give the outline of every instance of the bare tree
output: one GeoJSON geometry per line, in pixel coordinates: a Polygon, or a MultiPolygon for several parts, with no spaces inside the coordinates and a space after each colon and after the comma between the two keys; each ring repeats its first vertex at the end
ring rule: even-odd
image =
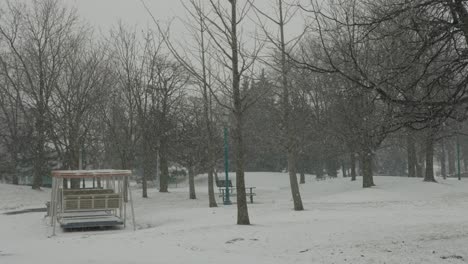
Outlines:
{"type": "MultiPolygon", "coordinates": [[[[111,139],[108,145],[109,149],[108,153],[112,153],[112,150],[117,150],[119,155],[121,169],[131,169],[135,164],[135,160],[137,145],[141,134],[141,130],[138,126],[139,116],[137,100],[134,95],[134,90],[141,84],[141,74],[139,64],[139,48],[136,38],[136,33],[128,29],[120,22],[116,29],[110,32],[110,44],[112,63],[115,70],[114,76],[116,80],[115,86],[107,106],[102,109],[104,118],[106,122],[111,139]]],[[[147,185],[146,178],[143,176],[142,181],[143,185],[142,196],[147,198],[147,185]]]]}
{"type": "MultiPolygon", "coordinates": [[[[100,107],[104,103],[111,81],[111,75],[108,69],[108,61],[103,49],[92,45],[88,35],[83,31],[78,31],[75,35],[71,36],[69,41],[71,46],[69,49],[63,65],[62,73],[58,79],[55,88],[52,93],[52,102],[50,106],[50,123],[52,128],[50,131],[50,138],[53,143],[61,161],[62,167],[68,169],[85,169],[83,157],[86,151],[85,144],[92,137],[91,132],[100,107]]],[[[72,188],[79,188],[79,181],[71,181],[72,188]]]]}
{"type": "Polygon", "coordinates": [[[2,44],[7,47],[20,63],[23,76],[20,85],[25,99],[34,111],[34,152],[33,189],[39,189],[42,183],[42,176],[47,175],[48,169],[46,154],[48,111],[53,90],[62,69],[67,50],[65,46],[68,42],[67,38],[77,25],[77,17],[75,11],[70,11],[60,5],[58,0],[35,1],[29,6],[18,3],[7,2],[5,7],[6,11],[0,22],[0,33],[2,44]]]}
{"type": "Polygon", "coordinates": [[[205,27],[205,32],[209,37],[213,44],[212,57],[216,60],[219,65],[219,71],[210,73],[210,76],[215,79],[218,86],[222,89],[228,100],[228,103],[223,103],[218,96],[214,96],[218,102],[227,109],[232,112],[234,121],[233,136],[235,154],[234,154],[236,173],[237,205],[237,224],[244,225],[250,224],[246,199],[244,170],[245,164],[244,135],[243,137],[244,123],[244,111],[255,101],[249,96],[250,86],[247,85],[241,88],[241,80],[248,75],[257,57],[259,50],[259,46],[254,46],[251,52],[246,52],[245,45],[241,37],[239,27],[245,19],[251,7],[250,3],[239,4],[237,0],[220,1],[210,0],[208,6],[208,10],[203,9],[200,4],[194,3],[192,9],[203,17],[202,21],[205,27]],[[225,85],[229,82],[232,85],[225,85]]]}
{"type": "Polygon", "coordinates": [[[267,38],[278,50],[280,55],[278,71],[281,73],[282,99],[283,118],[282,122],[286,153],[287,153],[288,170],[289,174],[291,191],[294,204],[294,210],[299,211],[304,209],[303,206],[297,178],[297,166],[299,150],[299,143],[298,136],[293,123],[292,113],[291,85],[288,79],[290,66],[287,60],[287,55],[291,52],[287,46],[290,42],[287,43],[285,39],[285,27],[290,19],[289,15],[293,16],[295,12],[290,10],[292,8],[284,8],[284,0],[278,0],[275,10],[279,16],[276,19],[255,6],[255,10],[258,17],[263,17],[278,27],[279,34],[279,38],[277,38],[267,30],[265,24],[261,22],[261,26],[267,38]]]}
{"type": "Polygon", "coordinates": [[[19,184],[19,178],[18,174],[20,168],[28,156],[30,151],[29,146],[33,128],[30,122],[31,117],[30,110],[25,108],[25,103],[22,97],[21,87],[17,87],[18,83],[17,79],[21,77],[20,72],[17,67],[18,63],[14,61],[14,56],[10,56],[6,53],[1,56],[2,67],[0,73],[1,78],[0,93],[0,121],[2,125],[0,127],[0,145],[4,146],[8,154],[4,161],[2,172],[12,176],[12,184],[19,184]]]}
{"type": "Polygon", "coordinates": [[[155,74],[152,85],[153,85],[157,92],[155,100],[157,101],[157,119],[159,126],[159,143],[158,141],[160,164],[161,171],[160,180],[160,192],[168,192],[168,181],[169,177],[168,172],[168,162],[171,137],[170,132],[174,130],[173,118],[181,109],[180,101],[182,100],[185,94],[185,88],[190,78],[182,65],[176,61],[172,61],[167,54],[163,56],[159,57],[156,65],[155,74]]]}
{"type": "Polygon", "coordinates": [[[173,41],[170,36],[170,27],[164,30],[151,13],[146,4],[145,7],[153,19],[168,49],[176,59],[188,72],[195,80],[196,85],[200,88],[200,92],[202,96],[204,123],[205,123],[204,138],[206,146],[208,159],[208,193],[209,207],[217,207],[214,190],[214,180],[213,175],[216,162],[216,152],[215,147],[212,111],[212,100],[211,93],[215,91],[209,75],[211,71],[209,62],[210,58],[207,55],[210,49],[210,43],[205,39],[207,38],[205,20],[203,12],[199,12],[204,8],[199,1],[198,3],[194,0],[190,0],[188,5],[182,2],[188,15],[188,21],[183,21],[190,34],[195,45],[193,50],[197,52],[190,52],[191,49],[187,49],[187,41],[183,45],[173,41]]]}
{"type": "Polygon", "coordinates": [[[177,162],[187,168],[189,181],[189,199],[196,199],[195,182],[195,176],[207,169],[210,165],[207,147],[205,140],[206,131],[203,131],[206,129],[204,117],[204,112],[203,99],[195,97],[188,97],[182,102],[183,106],[183,110],[179,113],[177,129],[177,139],[175,149],[177,162]]]}

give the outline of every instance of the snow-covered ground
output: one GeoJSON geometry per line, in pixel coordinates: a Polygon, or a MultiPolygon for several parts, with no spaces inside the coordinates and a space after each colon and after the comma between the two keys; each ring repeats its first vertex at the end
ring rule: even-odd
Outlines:
{"type": "Polygon", "coordinates": [[[75,263],[122,263],[215,263],[222,264],[237,263],[462,263],[468,260],[468,178],[460,182],[454,179],[440,181],[436,184],[423,182],[419,179],[392,177],[376,177],[377,188],[362,189],[360,180],[351,183],[348,179],[336,179],[317,182],[308,177],[306,185],[301,185],[301,193],[306,211],[293,212],[288,175],[280,173],[247,173],[247,185],[257,187],[253,205],[249,204],[249,212],[252,226],[236,226],[236,206],[223,206],[218,197],[219,208],[207,208],[206,176],[197,177],[197,200],[188,200],[188,188],[184,185],[166,194],[151,190],[148,199],[141,199],[141,190],[134,190],[138,231],[134,232],[130,226],[123,230],[80,232],[60,232],[54,237],[49,237],[51,230],[43,213],[31,213],[5,216],[4,212],[26,208],[43,207],[50,194],[48,190],[33,191],[28,187],[0,185],[0,263],[10,264],[75,263]]]}

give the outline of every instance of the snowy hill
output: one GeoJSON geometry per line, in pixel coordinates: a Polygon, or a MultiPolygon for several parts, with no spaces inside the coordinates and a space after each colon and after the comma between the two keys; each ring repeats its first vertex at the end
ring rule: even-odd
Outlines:
{"type": "Polygon", "coordinates": [[[0,185],[0,263],[216,263],[463,263],[463,259],[468,259],[468,181],[442,180],[437,184],[424,182],[420,179],[393,177],[376,177],[377,188],[362,189],[360,179],[356,183],[342,178],[316,182],[308,175],[306,185],[301,185],[301,193],[306,210],[302,212],[293,212],[287,173],[260,173],[246,173],[246,185],[256,187],[255,204],[248,204],[252,226],[236,226],[236,206],[224,206],[218,197],[218,208],[208,208],[206,176],[197,177],[197,201],[188,200],[188,189],[186,184],[163,195],[152,188],[149,192],[150,199],[142,199],[140,190],[134,190],[138,230],[134,232],[129,228],[122,230],[59,233],[56,237],[48,238],[50,231],[43,213],[7,215],[1,213],[15,209],[41,207],[49,197],[49,191],[34,191],[27,187],[0,185]]]}

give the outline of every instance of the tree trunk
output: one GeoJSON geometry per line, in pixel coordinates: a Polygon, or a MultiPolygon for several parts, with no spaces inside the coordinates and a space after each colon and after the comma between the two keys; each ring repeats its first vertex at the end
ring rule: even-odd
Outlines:
{"type": "MultiPolygon", "coordinates": [[[[147,184],[147,180],[149,175],[148,174],[149,172],[147,167],[149,166],[147,164],[143,164],[142,184],[142,197],[144,198],[148,198],[147,190],[148,188],[147,184]]],[[[146,163],[146,159],[144,157],[144,163],[146,163]]]]}
{"type": "MultiPolygon", "coordinates": [[[[207,134],[206,136],[208,152],[208,192],[209,206],[210,208],[215,207],[217,207],[217,204],[215,196],[214,187],[214,177],[216,176],[216,180],[218,180],[216,175],[214,170],[215,164],[215,152],[213,144],[214,140],[213,140],[211,124],[208,111],[205,113],[206,117],[207,134]]],[[[205,103],[208,104],[208,102],[205,103]]]]}
{"type": "Polygon", "coordinates": [[[459,139],[464,139],[460,142],[461,152],[461,158],[463,162],[463,172],[467,172],[468,170],[468,146],[466,140],[467,139],[463,136],[459,139]]]}
{"type": "Polygon", "coordinates": [[[217,170],[214,170],[213,172],[214,176],[214,180],[217,182],[219,182],[219,178],[218,175],[217,170]]]}
{"type": "Polygon", "coordinates": [[[315,170],[316,178],[320,179],[323,178],[324,174],[323,169],[323,162],[320,157],[317,161],[317,164],[315,170]]]}
{"type": "Polygon", "coordinates": [[[13,176],[12,183],[14,185],[18,185],[19,183],[19,179],[17,173],[15,172],[13,176]]]}
{"type": "Polygon", "coordinates": [[[289,175],[291,190],[294,206],[294,210],[299,211],[304,210],[301,197],[298,183],[296,173],[296,156],[294,152],[290,150],[289,149],[287,159],[288,157],[288,167],[289,175]]]}
{"type": "Polygon", "coordinates": [[[214,173],[212,167],[210,167],[208,171],[208,185],[209,203],[209,207],[217,207],[217,203],[215,198],[214,187],[214,173]]]}
{"type": "Polygon", "coordinates": [[[341,165],[342,169],[342,174],[345,179],[347,176],[347,172],[345,162],[344,160],[341,161],[342,167],[341,165]]]}
{"type": "Polygon", "coordinates": [[[14,185],[18,185],[19,184],[18,169],[18,164],[19,164],[17,156],[17,151],[15,151],[13,155],[15,156],[13,157],[12,158],[12,159],[14,163],[12,167],[13,167],[13,177],[12,182],[14,185]]]}
{"type": "Polygon", "coordinates": [[[447,178],[446,165],[446,157],[445,144],[443,138],[441,141],[441,151],[439,157],[439,159],[441,167],[441,174],[444,180],[445,179],[447,178]]]}
{"type": "Polygon", "coordinates": [[[464,172],[467,172],[468,170],[468,158],[465,156],[463,160],[463,164],[464,172]]]}
{"type": "MultiPolygon", "coordinates": [[[[70,169],[73,170],[78,170],[79,168],[79,151],[77,145],[79,144],[72,144],[69,151],[69,161],[70,169]]],[[[70,188],[73,189],[79,189],[80,187],[80,179],[70,179],[70,188]]]]}
{"type": "Polygon", "coordinates": [[[424,181],[429,182],[436,182],[435,178],[434,177],[433,160],[434,148],[434,140],[433,131],[429,131],[428,135],[426,137],[425,142],[426,162],[426,170],[425,174],[424,181]]]}
{"type": "Polygon", "coordinates": [[[231,36],[230,40],[231,44],[232,80],[233,98],[234,110],[233,108],[235,122],[234,131],[234,137],[236,174],[237,196],[237,224],[242,225],[249,225],[250,223],[248,212],[247,202],[245,192],[244,165],[244,156],[243,121],[243,110],[240,86],[240,80],[241,76],[239,70],[239,51],[237,33],[237,25],[238,21],[237,16],[237,0],[230,0],[231,6],[231,36]]]}
{"type": "Polygon", "coordinates": [[[325,164],[327,173],[330,178],[336,178],[338,174],[337,169],[337,162],[335,158],[333,157],[331,158],[327,158],[325,164]]]}
{"type": "Polygon", "coordinates": [[[300,154],[302,155],[299,155],[300,159],[300,179],[299,183],[301,184],[305,184],[305,169],[306,159],[304,154],[300,154]]]}
{"type": "Polygon", "coordinates": [[[160,155],[159,159],[160,163],[159,162],[160,168],[160,187],[159,192],[168,192],[168,185],[169,173],[168,169],[167,152],[167,147],[165,141],[166,140],[161,140],[160,144],[160,148],[159,155],[160,155]]]}
{"type": "Polygon", "coordinates": [[[368,188],[374,186],[375,186],[373,179],[372,158],[372,153],[369,152],[371,151],[365,151],[367,152],[363,152],[361,156],[363,168],[362,167],[363,179],[363,188],[368,188]]]}
{"type": "Polygon", "coordinates": [[[416,148],[412,130],[408,130],[407,133],[407,157],[408,173],[408,177],[416,177],[417,158],[416,155],[416,148]]]}
{"type": "Polygon", "coordinates": [[[45,114],[39,110],[36,119],[36,125],[35,125],[37,136],[37,141],[35,145],[33,175],[32,189],[40,189],[42,185],[42,178],[44,175],[46,170],[46,166],[45,147],[45,126],[44,122],[45,114]]]}
{"type": "Polygon", "coordinates": [[[218,182],[218,176],[215,170],[215,159],[214,139],[212,127],[211,112],[212,114],[211,104],[209,96],[209,86],[208,81],[206,60],[205,33],[205,24],[203,16],[200,16],[200,45],[201,49],[203,88],[203,98],[204,102],[203,109],[204,120],[206,128],[205,140],[208,153],[208,189],[209,207],[217,207],[217,203],[215,198],[213,178],[213,173],[218,182]]]}
{"type": "Polygon", "coordinates": [[[188,170],[189,182],[189,199],[196,199],[195,186],[194,177],[195,177],[194,173],[193,166],[189,166],[188,170]]]}
{"type": "MultiPolygon", "coordinates": [[[[129,202],[128,201],[128,193],[129,177],[124,177],[123,188],[123,198],[125,203],[129,202]]],[[[123,159],[121,159],[121,169],[123,170],[127,170],[129,169],[127,163],[128,165],[127,159],[125,158],[123,159]]],[[[100,188],[101,188],[101,183],[100,178],[97,178],[97,187],[100,188]]]]}
{"type": "Polygon", "coordinates": [[[350,155],[351,171],[351,181],[356,181],[356,160],[355,153],[351,153],[350,155]]]}
{"type": "Polygon", "coordinates": [[[303,170],[301,170],[300,177],[300,184],[305,184],[305,174],[303,170]]]}
{"type": "Polygon", "coordinates": [[[284,127],[285,137],[287,141],[287,147],[286,145],[288,167],[291,189],[294,205],[294,210],[299,211],[304,210],[300,193],[296,172],[296,164],[297,144],[295,138],[295,130],[293,124],[293,119],[291,114],[290,89],[288,79],[288,71],[286,63],[286,47],[284,31],[283,7],[282,8],[283,0],[278,0],[279,14],[279,24],[278,22],[280,37],[281,65],[283,97],[283,110],[285,129],[284,127]]]}
{"type": "Polygon", "coordinates": [[[236,148],[235,154],[236,170],[236,177],[237,205],[238,211],[237,224],[242,225],[249,225],[250,223],[249,217],[245,190],[244,165],[244,151],[242,131],[242,124],[243,120],[241,115],[236,113],[236,120],[234,136],[234,141],[236,148]]]}
{"type": "Polygon", "coordinates": [[[416,177],[421,178],[423,178],[423,173],[424,169],[423,168],[422,153],[418,153],[420,154],[416,156],[417,160],[416,158],[416,177]]]}
{"type": "Polygon", "coordinates": [[[363,162],[362,154],[360,154],[358,159],[357,162],[358,166],[357,169],[358,175],[363,176],[364,173],[363,172],[364,167],[363,162]]]}
{"type": "Polygon", "coordinates": [[[454,145],[452,141],[452,140],[450,140],[446,142],[446,144],[448,155],[448,174],[454,176],[455,174],[455,162],[456,164],[455,151],[454,145]]]}
{"type": "Polygon", "coordinates": [[[143,140],[141,143],[142,151],[143,155],[142,159],[143,163],[142,186],[142,197],[144,198],[148,198],[148,192],[147,194],[148,184],[148,180],[151,180],[154,171],[152,150],[150,145],[151,139],[150,132],[148,128],[144,128],[143,134],[143,140]]]}

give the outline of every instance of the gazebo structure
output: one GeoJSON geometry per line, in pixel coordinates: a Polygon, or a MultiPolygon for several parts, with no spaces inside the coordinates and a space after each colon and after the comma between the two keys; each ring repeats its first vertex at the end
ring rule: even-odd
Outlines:
{"type": "Polygon", "coordinates": [[[96,227],[105,227],[122,225],[126,226],[127,210],[127,202],[130,202],[133,227],[135,231],[135,221],[133,201],[129,184],[129,178],[133,173],[129,170],[60,170],[56,171],[52,171],[52,188],[49,212],[53,229],[53,235],[55,235],[56,223],[58,222],[62,228],[66,229],[96,227]],[[83,184],[82,188],[68,188],[68,186],[64,186],[64,180],[80,180],[83,184]],[[86,183],[92,181],[92,188],[86,188],[86,183]],[[128,189],[128,196],[126,200],[127,192],[128,189]]]}

